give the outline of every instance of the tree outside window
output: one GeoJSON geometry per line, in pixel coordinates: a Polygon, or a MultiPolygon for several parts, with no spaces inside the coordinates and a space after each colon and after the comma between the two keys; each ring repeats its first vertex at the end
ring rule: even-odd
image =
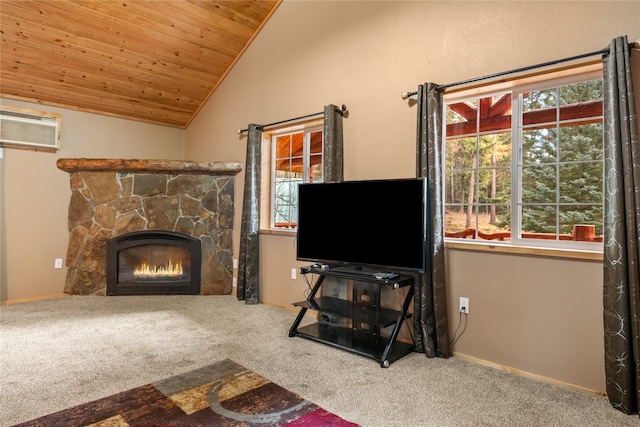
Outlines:
{"type": "Polygon", "coordinates": [[[501,241],[578,241],[598,242],[602,233],[603,205],[602,79],[557,84],[547,83],[546,87],[521,89],[485,94],[471,98],[446,101],[445,110],[445,231],[447,237],[468,238],[501,241]]]}

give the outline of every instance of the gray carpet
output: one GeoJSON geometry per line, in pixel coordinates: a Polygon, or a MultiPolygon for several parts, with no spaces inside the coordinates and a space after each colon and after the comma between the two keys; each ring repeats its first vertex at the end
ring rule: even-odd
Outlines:
{"type": "Polygon", "coordinates": [[[366,427],[409,426],[617,426],[640,426],[639,416],[627,416],[613,409],[606,399],[551,385],[456,358],[428,359],[422,354],[413,353],[383,370],[375,361],[300,338],[288,338],[288,331],[295,317],[294,313],[264,305],[246,305],[231,296],[164,296],[96,297],[81,296],[0,306],[0,426],[7,426],[126,390],[229,358],[293,392],[348,420],[366,427]]]}

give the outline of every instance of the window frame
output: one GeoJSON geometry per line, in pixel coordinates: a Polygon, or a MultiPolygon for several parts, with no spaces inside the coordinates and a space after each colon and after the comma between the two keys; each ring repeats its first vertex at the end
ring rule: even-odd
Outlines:
{"type": "MultiPolygon", "coordinates": [[[[511,230],[510,241],[506,241],[444,237],[447,243],[479,245],[509,248],[530,248],[544,250],[556,250],[603,253],[603,242],[584,242],[561,240],[551,240],[524,238],[520,238],[522,220],[520,200],[522,177],[520,173],[519,166],[523,144],[521,119],[522,108],[520,94],[528,91],[552,88],[568,84],[590,81],[603,78],[602,71],[602,61],[593,61],[555,70],[549,69],[544,72],[539,71],[533,75],[526,75],[514,76],[507,81],[491,82],[468,88],[463,88],[449,91],[444,94],[444,101],[442,106],[443,122],[442,148],[443,152],[442,161],[443,176],[446,176],[446,150],[447,146],[446,129],[446,117],[447,105],[452,103],[492,96],[506,92],[512,92],[511,144],[512,148],[510,173],[512,182],[510,208],[512,213],[510,226],[511,230]]],[[[447,183],[445,179],[442,186],[443,196],[443,219],[445,216],[447,183]]],[[[474,203],[474,211],[482,205],[474,203]]],[[[481,135],[480,131],[474,135],[481,135]]]]}
{"type": "MultiPolygon", "coordinates": [[[[302,182],[309,182],[309,172],[308,165],[310,161],[310,150],[309,135],[313,132],[318,132],[322,133],[322,138],[324,142],[324,135],[323,118],[317,118],[315,119],[296,122],[285,126],[274,127],[264,131],[262,136],[261,165],[262,170],[261,179],[261,187],[260,228],[260,233],[289,235],[296,234],[298,227],[275,227],[275,200],[276,194],[275,190],[276,154],[275,155],[276,146],[275,142],[277,137],[299,133],[304,133],[303,142],[303,178],[302,182]]],[[[324,144],[323,144],[321,155],[324,163],[324,144]]]]}

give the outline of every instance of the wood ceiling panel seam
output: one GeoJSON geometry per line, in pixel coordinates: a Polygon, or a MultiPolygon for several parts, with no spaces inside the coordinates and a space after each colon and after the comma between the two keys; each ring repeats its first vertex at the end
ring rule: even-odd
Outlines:
{"type": "Polygon", "coordinates": [[[166,51],[157,50],[150,52],[145,43],[134,42],[114,43],[107,40],[99,40],[95,38],[88,38],[83,35],[78,35],[54,27],[46,26],[40,23],[32,23],[25,20],[29,18],[24,17],[25,21],[15,21],[13,16],[3,19],[3,28],[15,28],[18,33],[24,35],[40,35],[40,40],[45,44],[50,37],[50,42],[65,43],[76,46],[80,49],[92,49],[96,51],[105,51],[115,56],[130,57],[137,60],[147,58],[149,62],[160,60],[173,63],[185,69],[208,73],[208,67],[218,66],[225,69],[234,58],[223,57],[214,53],[215,58],[210,57],[212,52],[206,50],[208,62],[203,61],[203,54],[186,54],[182,58],[170,45],[166,51]]]}

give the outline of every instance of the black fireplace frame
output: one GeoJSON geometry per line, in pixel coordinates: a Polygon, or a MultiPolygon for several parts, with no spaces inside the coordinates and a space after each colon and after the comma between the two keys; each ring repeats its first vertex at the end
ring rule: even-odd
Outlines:
{"type": "Polygon", "coordinates": [[[194,237],[179,233],[168,231],[142,230],[124,234],[114,237],[107,241],[106,279],[107,281],[106,294],[110,296],[115,295],[199,295],[201,287],[201,241],[194,237]],[[153,244],[181,247],[189,250],[191,261],[191,269],[190,280],[181,281],[169,284],[148,282],[136,284],[127,283],[127,284],[118,283],[118,269],[119,251],[139,246],[144,246],[153,244]]]}

